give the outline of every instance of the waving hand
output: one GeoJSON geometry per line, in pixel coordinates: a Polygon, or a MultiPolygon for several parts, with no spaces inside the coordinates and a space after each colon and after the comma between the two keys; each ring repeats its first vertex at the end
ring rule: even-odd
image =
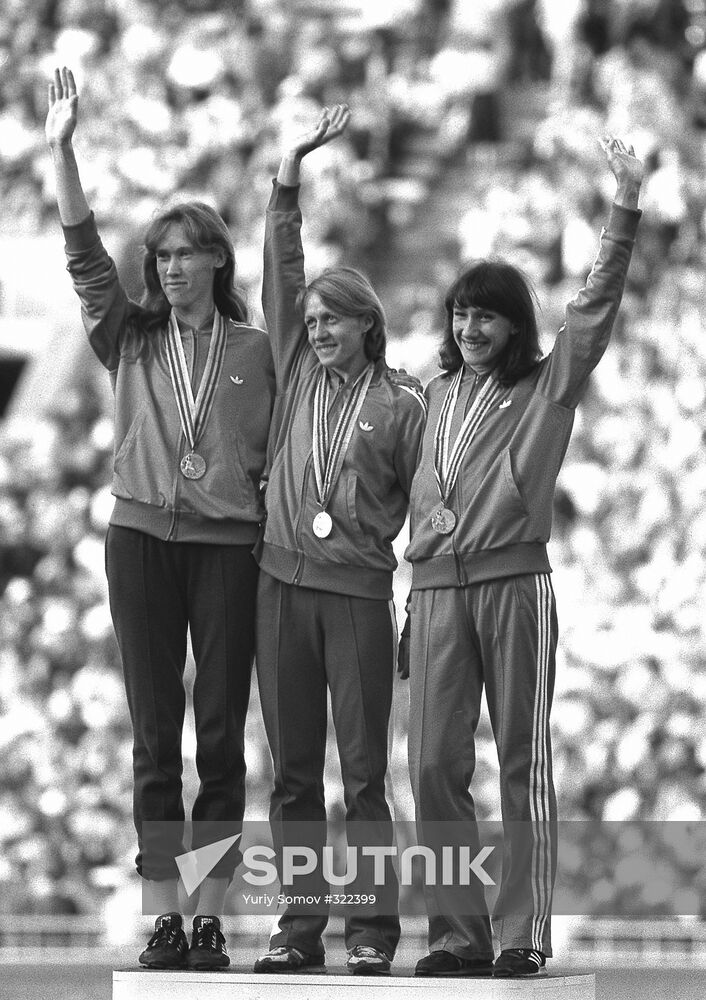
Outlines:
{"type": "Polygon", "coordinates": [[[50,146],[59,145],[64,145],[70,142],[78,121],[78,96],[73,73],[64,66],[63,70],[55,69],[53,81],[49,84],[48,93],[48,112],[45,127],[46,138],[50,146]]]}

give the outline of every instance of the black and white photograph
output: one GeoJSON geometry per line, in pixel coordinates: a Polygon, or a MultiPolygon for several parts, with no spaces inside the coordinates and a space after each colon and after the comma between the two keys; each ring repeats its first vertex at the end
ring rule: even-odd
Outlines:
{"type": "Polygon", "coordinates": [[[0,28],[0,997],[17,1000],[220,1000],[271,997],[424,1000],[698,1000],[706,994],[706,0],[3,0],[0,28]]]}

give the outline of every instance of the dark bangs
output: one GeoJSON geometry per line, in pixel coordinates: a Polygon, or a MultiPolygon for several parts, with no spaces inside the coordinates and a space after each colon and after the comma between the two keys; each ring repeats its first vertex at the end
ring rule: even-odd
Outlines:
{"type": "Polygon", "coordinates": [[[541,358],[536,312],[536,296],[528,280],[518,268],[504,262],[483,259],[473,263],[463,271],[447,290],[444,301],[445,317],[444,339],[440,351],[440,362],[442,369],[452,372],[458,370],[463,364],[461,353],[453,337],[453,313],[455,304],[466,309],[471,306],[492,311],[510,320],[516,330],[499,359],[494,375],[502,384],[512,384],[532,370],[541,358]]]}

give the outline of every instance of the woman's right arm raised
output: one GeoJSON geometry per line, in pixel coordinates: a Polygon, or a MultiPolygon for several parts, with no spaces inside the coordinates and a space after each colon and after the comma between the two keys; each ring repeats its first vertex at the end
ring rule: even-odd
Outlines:
{"type": "Polygon", "coordinates": [[[298,197],[301,162],[306,155],[340,135],[346,128],[350,115],[347,105],[338,105],[331,111],[323,110],[316,125],[292,144],[282,157],[275,185],[266,214],[262,297],[263,311],[274,354],[280,391],[296,370],[308,342],[301,311],[296,308],[297,297],[305,285],[304,255],[301,238],[301,214],[298,197]]]}
{"type": "Polygon", "coordinates": [[[65,67],[56,70],[48,92],[48,111],[45,128],[46,138],[51,151],[55,172],[57,202],[62,226],[72,226],[83,222],[91,213],[82,187],[72,142],[72,137],[78,121],[78,96],[73,73],[65,67]]]}
{"type": "Polygon", "coordinates": [[[45,131],[55,167],[57,205],[65,235],[68,266],[75,290],[81,302],[83,323],[91,346],[101,362],[114,377],[119,364],[121,338],[124,332],[128,308],[128,299],[120,284],[115,265],[105,250],[97,234],[94,221],[82,187],[72,141],[78,118],[78,96],[74,78],[70,69],[55,70],[53,82],[49,85],[48,108],[45,131]]]}

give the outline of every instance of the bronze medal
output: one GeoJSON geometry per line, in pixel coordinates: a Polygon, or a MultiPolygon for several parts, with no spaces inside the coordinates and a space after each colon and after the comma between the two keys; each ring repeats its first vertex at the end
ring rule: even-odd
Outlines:
{"type": "Polygon", "coordinates": [[[452,533],[456,525],[456,517],[454,512],[440,505],[431,515],[431,525],[434,531],[440,534],[445,535],[452,533]]]}
{"type": "Polygon", "coordinates": [[[206,463],[202,456],[192,451],[183,457],[180,463],[180,469],[185,478],[192,480],[196,480],[200,479],[204,476],[206,469],[206,463]]]}
{"type": "Polygon", "coordinates": [[[434,471],[441,503],[431,514],[430,521],[433,530],[442,535],[449,535],[454,531],[457,521],[455,513],[446,506],[457,480],[459,470],[482,420],[502,391],[492,376],[485,381],[464,419],[453,446],[450,439],[453,414],[463,376],[463,368],[459,368],[448,389],[442,405],[434,437],[434,471]]]}

